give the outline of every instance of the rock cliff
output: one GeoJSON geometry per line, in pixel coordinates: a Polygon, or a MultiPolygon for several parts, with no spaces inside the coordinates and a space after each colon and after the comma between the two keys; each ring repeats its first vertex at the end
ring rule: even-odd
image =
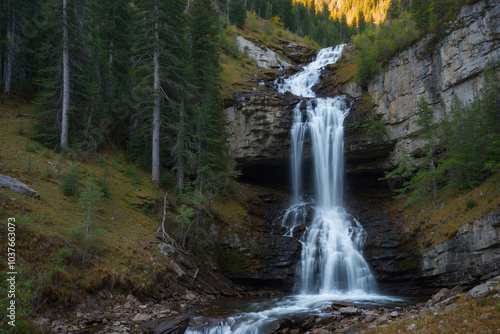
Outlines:
{"type": "MultiPolygon", "coordinates": [[[[369,138],[363,134],[347,131],[345,143],[346,159],[346,172],[362,182],[354,182],[353,187],[370,186],[384,171],[394,168],[402,154],[418,155],[423,144],[415,135],[420,129],[416,123],[417,113],[416,102],[423,96],[435,111],[434,122],[440,122],[449,110],[454,96],[458,96],[464,102],[475,99],[483,83],[483,75],[489,63],[500,61],[500,6],[481,2],[469,6],[465,6],[457,17],[453,31],[445,31],[446,36],[430,51],[431,40],[424,39],[394,56],[375,76],[364,89],[353,83],[348,83],[332,86],[328,76],[335,75],[335,71],[325,71],[322,82],[315,87],[320,95],[344,94],[355,102],[346,122],[362,120],[364,116],[361,110],[356,108],[363,96],[370,96],[376,112],[385,122],[389,136],[382,141],[369,138]]],[[[258,92],[238,92],[235,98],[235,105],[225,110],[229,123],[231,153],[240,166],[273,165],[287,165],[289,157],[289,131],[293,109],[300,99],[295,97],[277,94],[268,88],[258,92]]],[[[380,192],[368,191],[373,195],[380,192]]]]}
{"type": "Polygon", "coordinates": [[[440,286],[449,286],[463,284],[469,285],[475,283],[486,280],[497,275],[500,271],[500,211],[497,211],[471,223],[463,225],[455,235],[443,244],[436,245],[430,250],[424,254],[421,268],[423,278],[427,281],[429,285],[440,286]]]}
{"type": "MultiPolygon", "coordinates": [[[[359,161],[366,166],[365,170],[390,169],[396,166],[399,156],[405,152],[413,155],[418,154],[423,143],[417,140],[415,134],[421,128],[416,124],[417,114],[416,102],[423,97],[434,111],[434,122],[440,122],[449,110],[455,96],[466,103],[476,98],[483,84],[483,77],[489,63],[500,61],[500,5],[492,3],[479,2],[471,6],[464,6],[454,24],[455,30],[445,32],[446,35],[434,48],[430,37],[422,40],[394,56],[389,63],[380,69],[364,90],[351,83],[338,90],[359,99],[364,94],[368,94],[374,104],[376,113],[384,119],[388,130],[388,138],[382,145],[394,144],[394,150],[374,165],[372,161],[359,161]]],[[[367,139],[363,140],[347,138],[347,156],[354,155],[359,151],[366,151],[365,146],[371,147],[376,144],[367,139]]],[[[358,171],[363,167],[357,166],[358,171]]]]}

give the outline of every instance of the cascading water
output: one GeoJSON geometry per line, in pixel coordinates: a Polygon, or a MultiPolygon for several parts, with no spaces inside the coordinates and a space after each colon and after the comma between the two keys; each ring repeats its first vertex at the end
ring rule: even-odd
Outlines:
{"type": "Polygon", "coordinates": [[[196,319],[195,324],[185,333],[248,333],[255,334],[266,331],[282,316],[289,314],[320,314],[320,310],[333,299],[342,300],[380,300],[386,297],[370,294],[376,289],[375,280],[360,252],[366,236],[361,226],[353,217],[346,213],[342,206],[343,188],[343,121],[349,110],[346,97],[324,98],[316,98],[312,88],[319,81],[320,69],[326,65],[337,61],[341,56],[343,45],[324,49],[318,53],[315,61],[304,67],[304,70],[289,78],[276,80],[277,91],[310,98],[301,102],[295,109],[291,137],[292,143],[291,160],[293,195],[293,203],[283,216],[281,224],[289,229],[288,235],[292,237],[294,227],[305,223],[311,207],[314,211],[314,217],[301,240],[303,247],[300,261],[297,268],[297,295],[274,302],[272,308],[266,303],[223,320],[218,320],[218,324],[210,325],[203,317],[196,319]],[[310,139],[312,149],[314,177],[314,201],[304,194],[302,187],[302,151],[306,137],[310,139]]]}
{"type": "MultiPolygon", "coordinates": [[[[291,130],[292,152],[291,156],[292,174],[292,181],[295,202],[284,216],[283,225],[290,229],[305,222],[304,206],[309,203],[301,202],[302,150],[306,132],[310,136],[312,148],[316,206],[314,219],[302,239],[303,247],[298,270],[300,294],[319,294],[355,292],[371,292],[375,290],[375,281],[366,262],[359,251],[364,243],[365,234],[359,223],[346,213],[342,206],[344,164],[343,159],[343,121],[348,112],[347,101],[344,96],[332,98],[316,98],[305,100],[295,108],[293,125],[291,130]],[[303,109],[307,114],[307,121],[303,123],[303,109]]],[[[310,87],[319,81],[319,71],[325,64],[337,61],[341,54],[343,46],[321,50],[316,60],[307,66],[304,71],[282,81],[278,86],[281,92],[290,91],[295,94],[310,97],[314,95],[310,87]]]]}

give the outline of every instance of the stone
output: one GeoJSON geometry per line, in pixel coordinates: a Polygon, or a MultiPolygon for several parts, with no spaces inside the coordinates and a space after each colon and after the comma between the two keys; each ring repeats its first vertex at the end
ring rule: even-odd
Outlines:
{"type": "Polygon", "coordinates": [[[427,306],[425,307],[430,307],[453,296],[453,294],[449,289],[445,288],[443,288],[436,294],[425,304],[427,306]]]}
{"type": "Polygon", "coordinates": [[[181,297],[182,299],[187,300],[192,300],[197,299],[197,296],[196,295],[192,293],[189,293],[181,297]]]}
{"type": "Polygon", "coordinates": [[[338,311],[342,313],[342,314],[353,315],[358,313],[359,312],[357,308],[352,306],[350,307],[343,307],[338,309],[338,311]]]}
{"type": "Polygon", "coordinates": [[[461,298],[458,296],[453,296],[451,297],[446,299],[434,305],[437,307],[445,307],[454,303],[461,298]]]}
{"type": "Polygon", "coordinates": [[[101,323],[104,318],[105,317],[101,314],[97,314],[87,313],[89,314],[84,314],[82,318],[83,318],[83,322],[86,324],[94,324],[101,323]]]}
{"type": "Polygon", "coordinates": [[[459,308],[457,304],[451,304],[444,307],[445,311],[449,312],[453,312],[458,310],[459,308]]]}
{"type": "Polygon", "coordinates": [[[416,328],[416,324],[409,324],[411,325],[407,326],[406,330],[409,331],[410,331],[416,328]]]}
{"type": "Polygon", "coordinates": [[[355,307],[357,306],[353,303],[341,301],[333,301],[331,305],[333,309],[335,309],[337,310],[342,307],[355,307]]]}
{"type": "Polygon", "coordinates": [[[179,317],[170,317],[163,319],[158,319],[143,323],[141,327],[146,333],[165,334],[179,334],[184,333],[187,328],[189,324],[190,318],[187,314],[179,317]]]}
{"type": "Polygon", "coordinates": [[[0,188],[5,188],[17,193],[30,197],[33,197],[38,199],[40,198],[40,194],[22,182],[14,178],[1,174],[0,175],[0,188]]]}
{"type": "Polygon", "coordinates": [[[493,318],[493,315],[490,313],[484,313],[480,315],[479,319],[481,320],[485,320],[493,318]]]}
{"type": "Polygon", "coordinates": [[[389,314],[389,315],[394,318],[394,317],[398,317],[399,315],[400,314],[396,311],[394,311],[389,314]]]}
{"type": "Polygon", "coordinates": [[[151,320],[151,316],[147,314],[141,313],[137,313],[133,318],[131,321],[135,323],[140,323],[151,320]]]}
{"type": "Polygon", "coordinates": [[[278,67],[283,66],[291,66],[291,64],[281,59],[275,52],[270,49],[265,50],[246,39],[241,36],[237,36],[237,43],[240,51],[248,56],[250,60],[254,61],[258,67],[269,69],[278,67]]]}
{"type": "Polygon", "coordinates": [[[469,300],[486,297],[492,294],[492,290],[491,286],[485,283],[477,286],[472,289],[466,294],[465,299],[469,300]]]}

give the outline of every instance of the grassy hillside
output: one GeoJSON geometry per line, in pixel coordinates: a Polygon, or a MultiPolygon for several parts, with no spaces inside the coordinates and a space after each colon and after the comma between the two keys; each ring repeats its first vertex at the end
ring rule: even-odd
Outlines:
{"type": "Polygon", "coordinates": [[[30,104],[2,101],[0,108],[0,173],[16,178],[40,193],[40,199],[30,198],[0,187],[0,244],[2,273],[6,265],[6,223],[9,216],[16,219],[16,246],[18,269],[20,273],[18,291],[27,307],[23,315],[29,319],[29,312],[46,302],[72,302],[81,299],[81,291],[95,291],[104,286],[126,288],[139,293],[151,293],[158,272],[163,270],[152,258],[158,258],[156,251],[156,232],[161,223],[160,209],[163,192],[150,184],[148,174],[125,161],[123,153],[113,149],[96,154],[81,154],[63,155],[41,146],[28,138],[33,121],[30,104]],[[89,237],[85,238],[86,209],[82,205],[79,195],[69,196],[63,194],[64,185],[72,168],[78,168],[76,183],[80,195],[84,190],[85,181],[92,175],[99,181],[99,187],[106,193],[94,205],[97,210],[90,220],[89,237]]]}
{"type": "Polygon", "coordinates": [[[221,41],[223,52],[221,56],[222,75],[221,76],[222,83],[221,88],[222,97],[226,104],[231,104],[235,92],[254,89],[258,90],[262,88],[258,83],[263,79],[267,79],[274,78],[280,74],[280,69],[265,69],[257,66],[244,52],[240,52],[236,39],[240,36],[250,41],[264,50],[270,49],[277,53],[279,57],[286,61],[291,62],[286,56],[287,51],[281,44],[293,43],[300,47],[307,49],[314,50],[319,48],[318,44],[306,38],[302,38],[283,28],[282,23],[278,21],[266,20],[260,18],[254,14],[248,16],[244,29],[240,29],[235,26],[227,26],[221,33],[221,41]]]}

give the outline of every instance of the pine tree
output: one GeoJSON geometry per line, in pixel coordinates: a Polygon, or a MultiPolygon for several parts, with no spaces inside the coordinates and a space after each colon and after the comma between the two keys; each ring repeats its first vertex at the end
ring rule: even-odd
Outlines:
{"type": "Polygon", "coordinates": [[[35,3],[33,0],[9,0],[3,2],[0,6],[0,22],[2,22],[0,29],[0,79],[4,86],[3,91],[3,96],[10,96],[14,94],[18,94],[22,91],[26,91],[31,88],[31,81],[33,66],[32,60],[34,39],[32,40],[36,31],[33,24],[32,19],[34,15],[35,3]]]}
{"type": "Polygon", "coordinates": [[[194,73],[194,84],[197,88],[196,102],[193,112],[194,141],[196,156],[195,166],[196,174],[196,184],[200,194],[204,194],[211,189],[217,188],[230,171],[228,152],[224,127],[225,121],[220,98],[219,87],[220,81],[219,76],[221,71],[218,56],[219,45],[218,38],[218,19],[211,0],[195,0],[190,11],[190,27],[192,43],[192,51],[191,56],[194,73]]]}
{"type": "Polygon", "coordinates": [[[243,28],[245,24],[246,16],[246,9],[244,0],[230,0],[228,7],[228,20],[230,24],[234,24],[235,25],[239,28],[243,28]]]}
{"type": "Polygon", "coordinates": [[[137,66],[136,75],[137,79],[135,91],[136,95],[138,112],[136,116],[137,121],[144,114],[150,114],[152,130],[151,146],[152,158],[152,173],[151,181],[158,186],[160,181],[161,137],[161,129],[165,127],[163,121],[170,109],[178,104],[186,86],[182,67],[180,66],[182,57],[186,55],[184,42],[185,0],[145,0],[138,3],[139,10],[142,15],[139,38],[136,44],[136,60],[137,66]]]}

